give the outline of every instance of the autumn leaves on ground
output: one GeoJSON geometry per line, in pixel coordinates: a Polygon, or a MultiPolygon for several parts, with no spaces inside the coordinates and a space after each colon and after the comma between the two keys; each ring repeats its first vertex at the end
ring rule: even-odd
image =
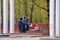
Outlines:
{"type": "MultiPolygon", "coordinates": [[[[35,33],[37,32],[37,34],[42,33],[42,34],[47,36],[48,34],[49,36],[49,24],[40,24],[40,27],[44,28],[42,29],[47,31],[45,32],[41,31],[31,31],[27,32],[31,34],[32,33],[36,34],[35,33]]],[[[19,31],[18,24],[15,24],[14,29],[14,33],[19,33],[19,31]]],[[[8,31],[10,34],[10,25],[8,25],[8,31]]],[[[1,24],[2,28],[1,27],[2,30],[1,31],[3,34],[3,26],[1,24]]]]}

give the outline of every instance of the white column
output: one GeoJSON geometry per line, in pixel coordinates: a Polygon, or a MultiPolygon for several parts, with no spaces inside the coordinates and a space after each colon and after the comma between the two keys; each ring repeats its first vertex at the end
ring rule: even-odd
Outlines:
{"type": "Polygon", "coordinates": [[[49,19],[50,27],[50,33],[49,31],[50,35],[50,36],[54,36],[54,0],[50,0],[50,14],[49,12],[50,16],[50,21],[49,19]]]}
{"type": "Polygon", "coordinates": [[[1,0],[0,1],[0,34],[1,32],[1,0]]]}
{"type": "Polygon", "coordinates": [[[3,33],[8,33],[8,0],[3,0],[3,33]]]}
{"type": "Polygon", "coordinates": [[[10,0],[10,33],[14,33],[14,19],[15,21],[14,12],[14,0],[10,0]]]}
{"type": "Polygon", "coordinates": [[[1,0],[0,1],[0,25],[1,23],[1,0]]]}
{"type": "Polygon", "coordinates": [[[60,36],[60,0],[56,0],[56,36],[60,36]]]}

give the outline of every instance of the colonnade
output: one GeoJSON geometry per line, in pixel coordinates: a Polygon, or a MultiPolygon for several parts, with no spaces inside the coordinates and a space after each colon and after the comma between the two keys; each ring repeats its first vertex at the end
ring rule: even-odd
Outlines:
{"type": "MultiPolygon", "coordinates": [[[[3,0],[3,33],[8,33],[8,0],[3,0]]],[[[10,0],[10,33],[14,33],[14,22],[15,18],[14,13],[14,0],[10,0]]]]}
{"type": "MultiPolygon", "coordinates": [[[[60,20],[60,16],[59,16],[60,14],[59,13],[60,13],[60,0],[56,0],[56,8],[55,8],[55,5],[54,5],[55,0],[50,0],[49,3],[50,6],[49,6],[49,9],[50,11],[49,11],[49,24],[51,24],[49,25],[49,33],[50,35],[49,36],[55,36],[55,32],[56,32],[56,36],[60,36],[60,29],[59,29],[60,28],[59,26],[60,26],[59,24],[60,24],[59,22],[60,22],[59,20],[60,20]],[[56,14],[56,29],[54,28],[54,14],[56,14]],[[56,13],[55,13],[55,11],[54,11],[56,9],[56,13]],[[54,29],[57,31],[54,31],[54,29]],[[55,9],[54,8],[55,8],[55,9]]],[[[5,0],[3,1],[3,33],[8,33],[8,0],[5,0]]],[[[14,13],[14,0],[10,0],[10,33],[14,33],[14,20],[15,20],[15,15],[14,15],[15,13],[14,13]]],[[[1,11],[1,9],[0,10],[1,11]]],[[[1,14],[1,12],[0,13],[1,14]]]]}

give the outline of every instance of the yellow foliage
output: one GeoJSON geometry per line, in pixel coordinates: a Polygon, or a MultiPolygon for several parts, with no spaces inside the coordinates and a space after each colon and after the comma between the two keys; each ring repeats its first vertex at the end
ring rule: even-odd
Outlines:
{"type": "MultiPolygon", "coordinates": [[[[49,19],[48,21],[49,17],[48,16],[49,12],[47,11],[48,9],[47,5],[48,7],[47,2],[47,0],[34,0],[34,4],[35,2],[34,6],[33,17],[32,21],[34,22],[32,23],[48,23],[49,19]]],[[[25,16],[29,19],[27,20],[30,21],[30,16],[32,4],[32,0],[15,0],[15,8],[14,6],[15,10],[15,18],[17,23],[19,21],[17,20],[21,17],[25,16]],[[27,4],[24,3],[28,2],[27,3],[27,4]],[[26,8],[27,5],[27,10],[26,8]]]]}

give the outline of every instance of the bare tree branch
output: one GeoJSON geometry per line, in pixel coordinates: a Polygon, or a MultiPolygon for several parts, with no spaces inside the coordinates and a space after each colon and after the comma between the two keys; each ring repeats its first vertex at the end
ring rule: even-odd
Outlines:
{"type": "Polygon", "coordinates": [[[45,10],[48,12],[49,12],[49,10],[44,8],[40,6],[36,3],[34,3],[36,6],[45,10]]]}

